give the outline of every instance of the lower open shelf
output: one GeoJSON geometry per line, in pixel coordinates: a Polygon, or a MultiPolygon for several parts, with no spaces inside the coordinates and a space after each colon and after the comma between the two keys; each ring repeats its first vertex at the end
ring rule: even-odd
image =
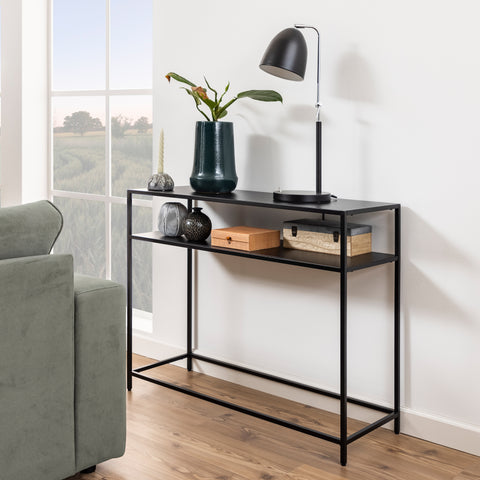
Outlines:
{"type": "MultiPolygon", "coordinates": [[[[273,415],[212,396],[190,387],[145,374],[144,372],[184,359],[188,359],[189,354],[183,354],[137,368],[132,371],[132,376],[221,406],[306,434],[337,444],[341,445],[341,437],[317,430],[308,426],[286,420],[273,415]]],[[[236,370],[241,372],[284,384],[321,395],[341,399],[339,394],[311,386],[243,367],[216,359],[193,353],[190,359],[211,363],[222,367],[236,370]]],[[[352,442],[400,416],[391,408],[347,396],[347,402],[384,413],[382,417],[369,424],[362,423],[362,427],[348,435],[347,444],[352,442]]]]}
{"type": "MultiPolygon", "coordinates": [[[[282,246],[275,248],[253,251],[245,251],[213,246],[212,247],[209,241],[201,242],[191,242],[183,237],[165,237],[157,231],[144,233],[132,234],[132,239],[173,246],[213,252],[228,255],[245,257],[254,259],[324,270],[337,272],[341,272],[341,263],[339,255],[328,254],[285,248],[282,246]]],[[[396,255],[377,252],[371,252],[369,253],[347,258],[347,263],[346,270],[349,272],[396,261],[396,255]]]]}

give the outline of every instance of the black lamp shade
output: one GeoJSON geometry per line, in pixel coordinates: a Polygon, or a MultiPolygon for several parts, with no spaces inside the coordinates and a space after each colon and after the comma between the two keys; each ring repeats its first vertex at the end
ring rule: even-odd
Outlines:
{"type": "Polygon", "coordinates": [[[307,59],[307,47],[305,39],[301,32],[295,28],[287,28],[276,35],[272,40],[266,50],[259,67],[266,72],[281,78],[296,81],[303,81],[305,72],[307,59]]]}

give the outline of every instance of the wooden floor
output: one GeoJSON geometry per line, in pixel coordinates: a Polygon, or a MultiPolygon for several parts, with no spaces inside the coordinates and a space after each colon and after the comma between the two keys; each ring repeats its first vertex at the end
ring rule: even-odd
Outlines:
{"type": "MultiPolygon", "coordinates": [[[[396,435],[388,429],[379,429],[351,444],[348,451],[348,466],[339,466],[339,449],[337,445],[250,417],[135,378],[133,388],[128,394],[128,429],[126,454],[121,458],[111,460],[99,465],[95,473],[88,475],[78,475],[68,480],[288,480],[480,480],[480,458],[404,435],[396,435]]],[[[338,416],[293,402],[275,397],[173,366],[166,366],[149,372],[161,378],[194,387],[201,391],[319,429],[338,435],[338,416]]],[[[134,359],[136,366],[148,364],[149,360],[138,356],[134,359]]],[[[351,431],[357,430],[363,425],[359,422],[350,421],[351,431]]]]}

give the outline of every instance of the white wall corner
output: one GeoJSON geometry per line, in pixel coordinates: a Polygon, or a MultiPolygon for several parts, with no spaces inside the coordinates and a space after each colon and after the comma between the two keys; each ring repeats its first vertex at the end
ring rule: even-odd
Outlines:
{"type": "Polygon", "coordinates": [[[47,198],[48,174],[48,69],[48,0],[22,0],[22,140],[22,203],[34,201],[47,198]]]}
{"type": "Polygon", "coordinates": [[[48,0],[3,0],[1,20],[2,96],[2,147],[0,167],[0,183],[1,205],[6,206],[29,202],[47,197],[48,149],[48,0]]]}
{"type": "Polygon", "coordinates": [[[21,131],[22,127],[22,90],[21,86],[22,58],[22,2],[14,0],[3,0],[1,16],[1,59],[2,63],[1,74],[2,95],[1,116],[1,134],[2,138],[0,168],[1,205],[6,206],[18,204],[22,202],[21,194],[22,190],[22,165],[21,161],[22,153],[21,131]]]}

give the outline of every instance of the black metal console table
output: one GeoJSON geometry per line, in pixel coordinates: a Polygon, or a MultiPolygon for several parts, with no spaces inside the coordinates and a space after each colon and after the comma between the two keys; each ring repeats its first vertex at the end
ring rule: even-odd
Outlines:
{"type": "Polygon", "coordinates": [[[272,193],[248,191],[236,191],[227,195],[213,195],[194,193],[190,187],[182,186],[171,192],[157,192],[140,189],[127,190],[127,258],[128,264],[127,323],[127,389],[132,390],[132,376],[280,425],[338,444],[340,448],[340,459],[342,466],[347,464],[347,445],[384,424],[394,420],[394,433],[400,433],[400,204],[338,199],[326,204],[299,204],[274,202],[272,193]],[[332,392],[197,354],[193,351],[192,305],[193,275],[192,250],[199,250],[336,272],[340,274],[340,393],[332,392]],[[193,200],[257,207],[291,210],[338,216],[340,221],[340,255],[335,255],[289,249],[281,247],[250,252],[211,246],[209,242],[199,243],[190,242],[183,238],[164,237],[158,232],[132,233],[132,195],[155,196],[186,200],[190,212],[193,200]],[[185,248],[187,253],[187,344],[186,353],[132,370],[132,240],[137,240],[185,248]],[[393,409],[347,396],[347,277],[349,272],[394,262],[394,331],[393,346],[394,354],[393,409]],[[187,370],[192,371],[192,360],[203,361],[340,400],[340,437],[324,433],[194,391],[188,388],[150,377],[142,372],[183,359],[187,359],[187,370]],[[394,212],[394,253],[373,252],[353,257],[347,257],[347,228],[348,217],[360,214],[390,210],[394,212]],[[380,419],[349,435],[347,431],[347,402],[384,413],[380,419]]]}

